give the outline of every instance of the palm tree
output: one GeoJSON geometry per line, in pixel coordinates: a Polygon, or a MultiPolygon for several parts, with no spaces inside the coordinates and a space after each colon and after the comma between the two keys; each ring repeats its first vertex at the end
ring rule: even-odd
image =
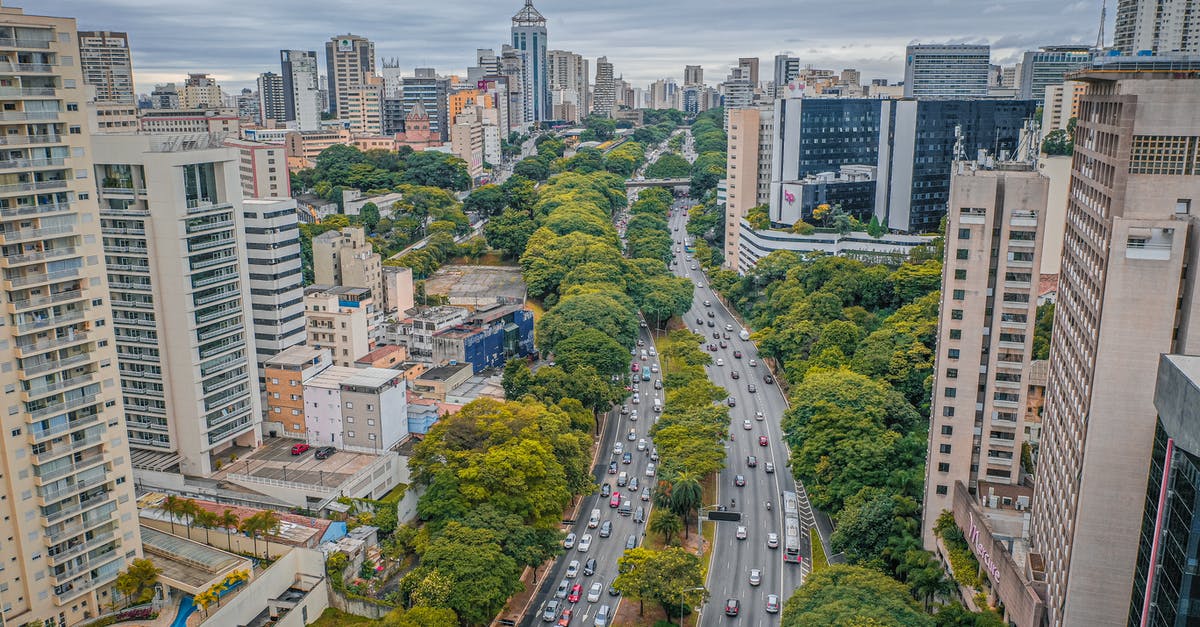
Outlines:
{"type": "Polygon", "coordinates": [[[164,501],[160,504],[159,508],[164,512],[168,513],[171,526],[171,533],[175,535],[174,526],[174,521],[176,516],[181,513],[182,499],[174,495],[168,495],[164,501]]]}
{"type": "Polygon", "coordinates": [[[680,517],[673,512],[666,509],[656,509],[651,517],[649,524],[650,531],[663,535],[665,544],[671,544],[672,537],[683,529],[683,523],[680,517]]]}
{"type": "Polygon", "coordinates": [[[269,510],[264,510],[257,514],[261,518],[260,530],[263,534],[265,546],[265,551],[264,558],[269,560],[269,540],[266,535],[275,535],[279,531],[282,521],[279,515],[275,511],[269,510]]]}
{"type": "Polygon", "coordinates": [[[681,472],[672,486],[672,505],[671,509],[683,519],[685,538],[690,538],[690,530],[687,524],[691,511],[699,508],[702,504],[703,490],[698,478],[691,472],[681,472]]]}
{"type": "Polygon", "coordinates": [[[238,529],[239,531],[248,535],[252,538],[252,552],[257,556],[257,537],[260,527],[260,519],[257,513],[239,522],[238,529]]]}
{"type": "Polygon", "coordinates": [[[198,506],[195,500],[190,498],[183,501],[180,505],[180,513],[188,523],[189,526],[193,526],[194,524],[196,514],[203,509],[198,506]]]}
{"type": "Polygon", "coordinates": [[[227,545],[230,552],[232,552],[232,534],[238,530],[240,522],[240,518],[228,508],[223,511],[225,512],[217,516],[216,525],[225,528],[227,533],[227,545]]]}
{"type": "Polygon", "coordinates": [[[198,508],[196,512],[193,516],[193,521],[194,525],[205,529],[206,534],[206,544],[211,544],[209,534],[209,530],[219,525],[221,517],[217,514],[206,509],[198,508]]]}

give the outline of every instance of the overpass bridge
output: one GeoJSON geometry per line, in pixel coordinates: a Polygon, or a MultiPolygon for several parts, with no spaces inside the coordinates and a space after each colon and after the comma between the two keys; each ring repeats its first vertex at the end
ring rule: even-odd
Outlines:
{"type": "Polygon", "coordinates": [[[626,181],[625,185],[627,189],[658,187],[665,187],[669,188],[690,186],[690,179],[686,178],[673,178],[671,179],[644,179],[640,180],[630,179],[626,181]]]}

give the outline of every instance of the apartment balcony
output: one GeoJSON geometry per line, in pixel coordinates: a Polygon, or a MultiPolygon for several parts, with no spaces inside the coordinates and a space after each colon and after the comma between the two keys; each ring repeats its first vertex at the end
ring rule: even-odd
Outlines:
{"type": "Polygon", "coordinates": [[[216,373],[224,371],[238,366],[245,365],[248,361],[243,357],[229,358],[232,356],[227,356],[221,361],[205,367],[201,367],[201,375],[206,377],[216,373]]]}
{"type": "Polygon", "coordinates": [[[104,434],[101,432],[97,432],[84,438],[72,441],[64,445],[62,444],[56,445],[51,450],[38,454],[32,456],[34,464],[45,464],[64,455],[71,454],[91,447],[101,442],[104,434]]]}
{"type": "Polygon", "coordinates": [[[143,246],[104,246],[105,253],[114,254],[125,254],[148,255],[148,248],[143,246]]]}
{"type": "Polygon", "coordinates": [[[198,261],[194,261],[190,262],[191,270],[194,271],[219,265],[235,263],[237,259],[236,255],[229,255],[216,258],[198,261]]]}
{"type": "Polygon", "coordinates": [[[6,256],[1,258],[5,263],[5,267],[13,267],[24,264],[40,262],[67,257],[78,256],[81,254],[78,248],[72,247],[62,247],[35,252],[6,256]]]}
{"type": "Polygon", "coordinates": [[[108,264],[107,269],[112,271],[125,272],[149,273],[149,265],[113,264],[108,264]]]}
{"type": "Polygon", "coordinates": [[[101,226],[101,230],[102,234],[109,235],[137,235],[142,236],[146,235],[146,229],[139,227],[130,227],[122,228],[101,226]]]}
{"type": "Polygon", "coordinates": [[[43,486],[51,482],[73,473],[81,472],[97,466],[105,462],[107,455],[102,452],[97,452],[70,464],[66,464],[45,473],[39,474],[36,466],[34,470],[34,481],[36,485],[43,486]]]}
{"type": "Polygon", "coordinates": [[[155,372],[147,370],[127,370],[123,369],[119,371],[120,376],[136,379],[140,379],[161,380],[163,375],[159,372],[155,372]]]}
{"type": "Polygon", "coordinates": [[[170,442],[153,439],[141,438],[135,437],[135,432],[129,432],[129,442],[130,446],[138,446],[163,450],[170,450],[171,446],[170,442]]]}
{"type": "Polygon", "coordinates": [[[133,283],[117,281],[110,281],[109,285],[110,289],[125,290],[148,291],[152,291],[152,285],[145,283],[133,283]]]}
{"type": "Polygon", "coordinates": [[[106,472],[97,476],[86,479],[78,480],[60,487],[45,490],[39,489],[38,496],[41,501],[40,505],[45,506],[66,498],[78,492],[89,488],[98,486],[108,482],[112,479],[106,472]]]}
{"type": "MultiPolygon", "coordinates": [[[[61,403],[49,406],[30,412],[31,418],[35,420],[68,412],[96,403],[100,398],[96,393],[65,400],[61,403]]],[[[56,430],[60,432],[68,431],[78,428],[79,424],[83,424],[83,419],[79,419],[77,424],[70,423],[35,434],[41,439],[48,435],[53,435],[56,430]]]]}
{"type": "MultiPolygon", "coordinates": [[[[44,535],[45,541],[48,546],[52,546],[79,535],[89,530],[113,521],[111,514],[109,517],[99,517],[93,520],[82,521],[78,523],[55,530],[48,529],[44,535]]],[[[61,517],[62,511],[54,513],[53,517],[57,518],[61,517]]],[[[77,513],[80,509],[81,505],[77,505],[72,507],[77,513]]],[[[86,505],[90,509],[93,504],[90,500],[86,505]]],[[[113,500],[109,497],[108,501],[113,500]]]]}
{"type": "Polygon", "coordinates": [[[27,310],[32,308],[60,304],[65,304],[85,298],[85,295],[82,290],[69,290],[46,295],[33,297],[28,299],[11,301],[9,310],[11,314],[27,310]]]}
{"type": "Polygon", "coordinates": [[[87,352],[64,359],[55,359],[25,360],[21,370],[18,371],[18,376],[25,379],[55,370],[60,370],[86,363],[95,359],[95,355],[87,352]]]}
{"type": "Polygon", "coordinates": [[[1014,464],[1014,459],[1008,459],[989,456],[985,458],[988,464],[1002,466],[1010,467],[1014,464]]]}
{"type": "MultiPolygon", "coordinates": [[[[0,207],[0,218],[22,218],[31,216],[60,213],[74,210],[70,203],[47,203],[49,204],[25,205],[13,207],[0,207]]],[[[4,144],[1,140],[0,144],[4,144]]]]}
{"type": "Polygon", "coordinates": [[[110,304],[114,307],[133,309],[137,309],[154,310],[154,302],[136,301],[113,299],[110,304]]]}
{"type": "Polygon", "coordinates": [[[189,199],[187,202],[187,213],[191,215],[220,210],[233,210],[233,203],[221,203],[215,202],[209,199],[189,199]]]}
{"type": "MultiPolygon", "coordinates": [[[[57,89],[53,87],[0,87],[0,99],[13,99],[55,97],[57,93],[57,89]]],[[[1,38],[0,40],[0,48],[4,47],[1,38]]]]}
{"type": "Polygon", "coordinates": [[[96,374],[87,374],[73,377],[50,384],[41,386],[27,390],[22,390],[21,397],[23,401],[31,401],[53,393],[57,393],[96,381],[96,374]]]}
{"type": "Polygon", "coordinates": [[[0,185],[0,195],[5,195],[24,194],[35,191],[56,190],[65,190],[68,186],[68,180],[50,180],[48,181],[35,181],[10,184],[0,185]]]}
{"type": "Polygon", "coordinates": [[[39,159],[20,159],[0,160],[0,170],[13,169],[35,169],[49,167],[56,167],[60,168],[65,166],[65,158],[41,158],[39,159]]]}
{"type": "Polygon", "coordinates": [[[24,358],[49,350],[67,348],[73,345],[90,341],[91,340],[90,333],[77,331],[67,336],[57,337],[31,342],[17,342],[17,357],[24,358]]]}
{"type": "Polygon", "coordinates": [[[140,430],[155,431],[165,433],[169,431],[168,425],[155,422],[150,422],[127,420],[126,423],[128,429],[133,430],[140,430]]]}
{"type": "Polygon", "coordinates": [[[201,279],[193,279],[192,284],[193,288],[199,288],[223,282],[232,281],[238,279],[238,274],[234,272],[221,275],[209,277],[201,279]]]}
{"type": "Polygon", "coordinates": [[[1014,409],[1018,409],[1020,408],[1017,402],[1013,401],[999,400],[993,400],[992,402],[995,407],[999,408],[1014,409]]]}
{"type": "Polygon", "coordinates": [[[200,341],[205,341],[231,333],[242,330],[241,325],[231,325],[198,333],[197,336],[200,341]]]}
{"type": "Polygon", "coordinates": [[[79,309],[62,314],[49,316],[36,320],[20,323],[14,325],[19,335],[23,335],[67,324],[82,321],[86,315],[86,310],[79,309]]]}
{"type": "Polygon", "coordinates": [[[5,122],[27,122],[58,121],[61,112],[53,111],[31,112],[4,111],[0,113],[0,123],[5,122]]]}
{"type": "Polygon", "coordinates": [[[104,196],[127,196],[131,197],[137,195],[146,195],[148,191],[144,188],[135,188],[131,186],[127,187],[123,186],[103,186],[99,189],[104,196]]]}
{"type": "Polygon", "coordinates": [[[202,306],[240,296],[240,289],[231,290],[194,299],[195,306],[202,306]]]}
{"type": "Polygon", "coordinates": [[[11,244],[26,240],[40,240],[56,236],[74,234],[78,228],[74,226],[57,226],[31,229],[21,229],[6,231],[0,231],[0,242],[11,244]]]}
{"type": "Polygon", "coordinates": [[[990,446],[1008,449],[1015,449],[1019,444],[1014,440],[995,438],[989,438],[988,441],[990,446]]]}
{"type": "Polygon", "coordinates": [[[139,318],[123,318],[113,317],[113,324],[119,326],[134,326],[150,328],[157,328],[158,324],[156,320],[139,318]]]}
{"type": "Polygon", "coordinates": [[[186,233],[190,235],[221,228],[229,228],[234,226],[234,220],[229,219],[214,222],[210,222],[186,226],[186,233]]]}
{"type": "Polygon", "coordinates": [[[117,208],[101,203],[101,216],[124,217],[132,216],[135,217],[145,217],[150,215],[149,210],[143,207],[136,206],[132,206],[121,208],[117,208]]]}
{"type": "Polygon", "coordinates": [[[188,244],[188,252],[193,253],[220,247],[231,246],[236,245],[236,239],[232,237],[217,239],[188,244]]]}
{"type": "MultiPolygon", "coordinates": [[[[54,597],[55,603],[60,606],[66,606],[86,593],[111,583],[118,575],[120,571],[115,570],[101,577],[94,578],[90,576],[71,582],[71,589],[67,591],[55,592],[54,597]]],[[[109,561],[114,560],[120,556],[114,553],[109,561]]]]}
{"type": "Polygon", "coordinates": [[[95,508],[115,500],[113,492],[101,492],[100,494],[88,500],[80,502],[59,510],[51,514],[43,516],[47,524],[51,524],[95,508]]]}
{"type": "Polygon", "coordinates": [[[0,135],[0,145],[15,146],[41,145],[48,144],[63,144],[67,143],[65,135],[50,134],[38,135],[0,135]]]}
{"type": "Polygon", "coordinates": [[[102,554],[88,557],[80,566],[62,572],[54,577],[55,581],[66,582],[55,587],[56,591],[64,586],[69,586],[71,590],[56,594],[56,598],[67,599],[76,598],[91,590],[106,584],[120,573],[116,570],[101,577],[94,577],[88,573],[121,557],[121,553],[114,547],[102,554]],[[72,581],[68,581],[73,577],[80,577],[72,581]]]}
{"type": "Polygon", "coordinates": [[[89,539],[74,546],[54,554],[47,553],[47,563],[51,566],[57,566],[74,557],[91,550],[98,548],[102,545],[113,540],[116,536],[114,531],[108,531],[95,535],[89,539]]]}
{"type": "Polygon", "coordinates": [[[29,49],[38,49],[45,50],[50,48],[50,42],[46,40],[42,40],[21,38],[0,38],[0,49],[24,48],[29,49]]]}
{"type": "Polygon", "coordinates": [[[16,63],[9,61],[0,61],[0,72],[19,74],[53,74],[56,70],[57,64],[43,63],[16,63]]]}

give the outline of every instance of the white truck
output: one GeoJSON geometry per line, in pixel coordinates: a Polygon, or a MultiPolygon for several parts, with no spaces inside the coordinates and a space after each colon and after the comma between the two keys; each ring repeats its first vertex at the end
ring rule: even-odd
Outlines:
{"type": "Polygon", "coordinates": [[[747,330],[743,328],[739,333],[739,337],[740,339],[745,341],[750,339],[750,334],[747,330]]]}

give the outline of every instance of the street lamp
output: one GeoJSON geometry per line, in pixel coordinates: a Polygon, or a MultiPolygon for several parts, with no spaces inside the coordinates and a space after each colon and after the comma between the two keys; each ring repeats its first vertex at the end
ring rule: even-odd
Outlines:
{"type": "Polygon", "coordinates": [[[702,591],[707,590],[702,586],[700,587],[695,587],[691,588],[681,589],[680,594],[680,623],[681,627],[685,626],[685,617],[683,612],[684,600],[684,596],[687,592],[698,591],[702,591]]]}

